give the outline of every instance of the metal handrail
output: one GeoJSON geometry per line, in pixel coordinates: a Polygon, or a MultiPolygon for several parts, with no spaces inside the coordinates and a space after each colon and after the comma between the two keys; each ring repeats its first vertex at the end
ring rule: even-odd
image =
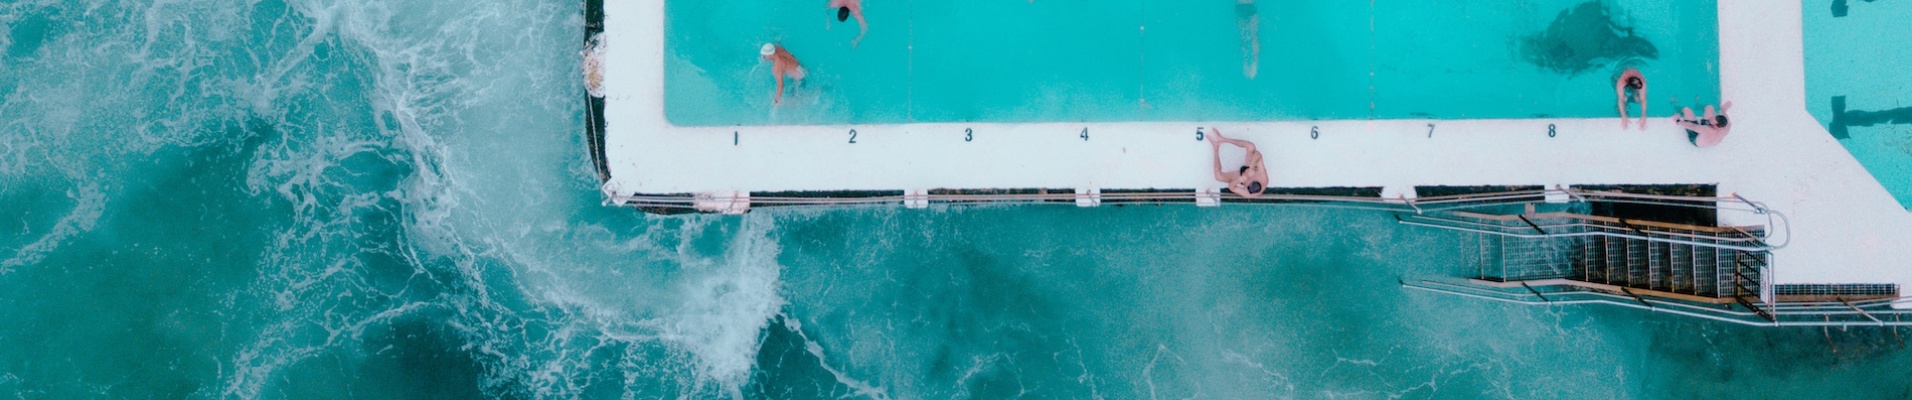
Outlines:
{"type": "MultiPolygon", "coordinates": [[[[1690,245],[1726,249],[1763,252],[1773,250],[1768,246],[1742,246],[1713,242],[1702,242],[1679,239],[1600,231],[1596,232],[1566,232],[1544,233],[1528,233],[1493,231],[1482,229],[1427,223],[1404,219],[1398,222],[1407,225],[1428,227],[1528,239],[1560,238],[1594,236],[1614,237],[1690,245]]],[[[1548,227],[1568,226],[1570,225],[1548,225],[1548,227]]],[[[1721,237],[1720,240],[1734,240],[1727,237],[1721,237]]],[[[1427,217],[1414,217],[1418,218],[1435,219],[1427,217]]]]}
{"type": "MultiPolygon", "coordinates": [[[[1578,227],[1597,228],[1603,230],[1616,230],[1646,232],[1650,230],[1655,234],[1695,238],[1720,238],[1740,242],[1749,241],[1758,243],[1761,239],[1756,236],[1739,229],[1733,229],[1746,238],[1733,238],[1692,234],[1677,232],[1670,232],[1649,227],[1649,229],[1639,229],[1635,226],[1628,229],[1606,225],[1581,222],[1535,225],[1530,220],[1526,222],[1534,227],[1553,228],[1567,228],[1578,227]]],[[[1487,223],[1463,220],[1449,219],[1416,215],[1408,218],[1434,220],[1439,222],[1473,226],[1482,229],[1490,228],[1495,229],[1509,228],[1513,231],[1521,231],[1520,226],[1491,224],[1487,223]]],[[[1584,219],[1573,216],[1563,216],[1559,218],[1584,219]]]]}
{"type": "MultiPolygon", "coordinates": [[[[1396,198],[1322,195],[1279,194],[1266,194],[1253,199],[1244,198],[1226,190],[1218,194],[1225,200],[1248,204],[1271,201],[1326,201],[1425,207],[1443,205],[1478,206],[1484,203],[1518,204],[1523,202],[1544,201],[1548,194],[1566,194],[1573,198],[1640,199],[1722,203],[1739,203],[1745,201],[1738,197],[1696,197],[1641,195],[1615,192],[1557,188],[1551,189],[1466,194],[1413,198],[1396,198]]],[[[751,196],[752,203],[819,205],[881,203],[899,203],[906,200],[951,201],[1000,201],[1067,200],[1074,199],[1076,194],[1072,192],[1053,193],[1005,194],[955,194],[897,195],[854,197],[793,197],[751,196]]],[[[681,204],[688,207],[695,201],[689,194],[671,195],[651,195],[639,194],[625,195],[609,194],[608,198],[614,203],[642,202],[663,205],[681,204]]],[[[1099,193],[1102,199],[1160,200],[1164,201],[1195,200],[1201,194],[1192,192],[1169,192],[1099,193]]],[[[1757,203],[1745,202],[1756,208],[1764,208],[1757,203]]],[[[1665,205],[1694,206],[1689,204],[1668,203],[1665,205]]]]}
{"type": "MultiPolygon", "coordinates": [[[[1262,205],[1303,205],[1289,202],[1314,202],[1308,206],[1385,211],[1412,212],[1418,215],[1444,211],[1493,205],[1529,204],[1546,201],[1549,195],[1563,195],[1581,202],[1599,201],[1616,203],[1661,205],[1730,211],[1744,211],[1767,216],[1765,250],[1782,248],[1790,242],[1790,225],[1784,216],[1760,203],[1734,194],[1724,197],[1668,196],[1561,188],[1407,198],[1288,194],[1266,194],[1253,199],[1244,198],[1226,190],[1215,195],[1233,204],[1262,205]],[[1776,244],[1767,239],[1776,231],[1784,233],[1785,241],[1776,244]],[[1725,205],[1744,205],[1751,209],[1738,209],[1725,205]],[[1317,203],[1336,203],[1340,205],[1326,205],[1317,203]]],[[[801,197],[751,196],[747,202],[770,206],[845,206],[898,204],[910,201],[956,203],[987,202],[1035,202],[1047,204],[1071,204],[1079,195],[1070,191],[1050,193],[991,194],[942,193],[851,197],[801,197]]],[[[612,204],[665,208],[694,209],[698,203],[695,195],[618,195],[607,196],[612,204]]],[[[1130,192],[1098,193],[1101,200],[1147,201],[1167,203],[1184,201],[1195,203],[1202,193],[1191,192],[1130,192]]],[[[1653,240],[1649,238],[1617,234],[1610,235],[1653,240]]],[[[1735,249],[1755,249],[1741,246],[1730,246],[1735,249]]],[[[1685,244],[1696,244],[1688,241],[1673,241],[1685,244]]],[[[615,192],[606,187],[606,193],[615,192]]]]}
{"type": "Polygon", "coordinates": [[[1606,293],[1587,291],[1568,291],[1552,292],[1554,300],[1529,300],[1528,297],[1545,297],[1521,292],[1503,292],[1470,286],[1423,280],[1420,285],[1403,281],[1399,284],[1407,288],[1466,297],[1526,305],[1553,305],[1604,304],[1680,315],[1752,326],[1912,326],[1912,321],[1897,320],[1889,322],[1874,318],[1866,321],[1831,321],[1830,316],[1844,316],[1866,315],[1861,309],[1886,307],[1886,309],[1872,310],[1869,315],[1912,316],[1912,309],[1890,309],[1895,303],[1912,302],[1912,296],[1868,302],[1853,302],[1849,305],[1841,304],[1839,308],[1827,307],[1823,310],[1788,307],[1765,307],[1765,312],[1772,316],[1772,321],[1761,317],[1758,312],[1705,307],[1650,296],[1642,297],[1620,296],[1606,293]],[[1803,317],[1826,317],[1826,320],[1789,320],[1803,317]],[[1568,299],[1573,296],[1592,297],[1591,299],[1568,299]]]}
{"type": "MultiPolygon", "coordinates": [[[[1767,237],[1763,247],[1723,246],[1727,248],[1750,250],[1767,250],[1783,248],[1790,242],[1790,225],[1783,214],[1736,194],[1725,197],[1668,196],[1561,188],[1407,198],[1288,194],[1267,194],[1250,200],[1226,191],[1215,194],[1233,204],[1264,205],[1304,205],[1290,202],[1309,202],[1308,206],[1385,211],[1410,212],[1420,215],[1444,211],[1493,205],[1528,204],[1545,201],[1549,195],[1563,195],[1581,202],[1599,201],[1616,203],[1661,205],[1732,211],[1744,211],[1767,216],[1767,237]],[[1768,240],[1775,231],[1784,233],[1785,240],[1776,244],[1768,240]],[[1738,209],[1725,205],[1745,205],[1751,209],[1738,209]]],[[[987,194],[947,193],[846,197],[802,197],[750,196],[748,203],[770,206],[868,206],[905,203],[910,201],[957,203],[990,202],[1036,202],[1044,204],[1072,204],[1079,194],[1071,192],[1049,193],[987,194]]],[[[698,201],[693,195],[616,195],[608,186],[603,188],[612,204],[662,208],[695,209],[698,201]]],[[[1183,201],[1195,203],[1202,193],[1191,192],[1130,192],[1098,193],[1101,200],[1138,201],[1168,203],[1183,201]]],[[[1704,244],[1673,239],[1659,239],[1621,234],[1605,235],[1690,244],[1704,244]]],[[[1670,232],[1661,232],[1670,236],[1686,236],[1670,232]]]]}

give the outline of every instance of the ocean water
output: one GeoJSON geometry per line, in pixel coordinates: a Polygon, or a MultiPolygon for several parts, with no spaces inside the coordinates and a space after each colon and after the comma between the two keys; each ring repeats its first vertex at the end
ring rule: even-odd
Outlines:
{"type": "Polygon", "coordinates": [[[896,398],[1904,398],[1912,396],[1912,359],[1894,330],[1755,329],[1607,307],[1522,307],[1402,290],[1396,280],[1460,273],[1473,261],[1465,237],[1395,225],[1385,214],[1306,207],[991,207],[930,209],[760,210],[744,216],[651,216],[601,205],[581,131],[581,3],[534,1],[307,1],[207,2],[23,0],[0,6],[0,342],[0,398],[896,398]]]}
{"type": "Polygon", "coordinates": [[[1716,1],[1589,0],[1453,1],[1261,1],[1245,8],[1233,0],[1009,1],[873,1],[864,8],[871,27],[860,43],[855,21],[840,24],[820,1],[746,2],[698,1],[666,2],[666,116],[673,124],[698,126],[933,122],[1172,121],[1242,121],[1328,119],[1604,117],[1616,115],[1613,81],[1625,67],[1638,67],[1648,79],[1652,116],[1671,115],[1677,105],[1712,104],[1719,98],[1716,1]],[[767,63],[758,59],[760,45],[780,42],[806,66],[810,76],[775,109],[770,102],[776,87],[767,63]]]}
{"type": "Polygon", "coordinates": [[[1912,39],[1912,26],[1904,22],[1912,13],[1912,3],[1851,2],[1807,2],[1803,10],[1803,38],[1806,73],[1806,108],[1904,207],[1912,211],[1912,77],[1905,73],[1912,65],[1912,51],[1899,44],[1912,39]],[[1835,16],[1834,4],[1845,5],[1844,16],[1835,16]],[[1851,118],[1837,114],[1840,106],[1851,118]]]}

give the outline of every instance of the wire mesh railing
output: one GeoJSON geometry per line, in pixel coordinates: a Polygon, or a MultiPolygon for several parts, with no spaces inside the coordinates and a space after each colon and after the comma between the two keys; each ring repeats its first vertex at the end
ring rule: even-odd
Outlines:
{"type": "Polygon", "coordinates": [[[1660,312],[1744,325],[1777,327],[1786,326],[1912,326],[1912,308],[1897,308],[1912,306],[1912,298],[1898,297],[1857,300],[1763,304],[1747,301],[1740,301],[1722,304],[1711,304],[1631,292],[1588,290],[1581,288],[1562,289],[1552,286],[1540,286],[1524,284],[1497,287],[1480,284],[1423,280],[1414,282],[1399,282],[1405,288],[1457,296],[1508,303],[1540,306],[1598,304],[1660,312]]]}

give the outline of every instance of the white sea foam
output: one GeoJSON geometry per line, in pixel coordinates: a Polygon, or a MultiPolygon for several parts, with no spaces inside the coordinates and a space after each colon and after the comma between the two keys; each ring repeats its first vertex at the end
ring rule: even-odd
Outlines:
{"type": "Polygon", "coordinates": [[[0,274],[6,274],[18,267],[38,263],[45,255],[58,247],[66,240],[76,235],[92,230],[104,211],[106,200],[99,183],[90,183],[68,193],[68,197],[73,199],[75,204],[72,210],[57,221],[51,229],[34,241],[17,250],[13,256],[0,262],[0,274]]]}
{"type": "Polygon", "coordinates": [[[890,398],[887,390],[864,381],[852,377],[831,364],[821,345],[807,336],[803,331],[801,322],[797,319],[784,314],[782,318],[786,329],[798,335],[803,342],[805,351],[817,359],[821,367],[831,374],[837,382],[853,390],[849,395],[881,400],[886,400],[890,398]]]}
{"type": "Polygon", "coordinates": [[[747,382],[761,344],[761,332],[785,304],[778,291],[778,280],[782,267],[775,261],[781,249],[769,234],[773,223],[769,216],[754,215],[745,217],[742,230],[737,234],[722,263],[708,266],[701,277],[687,280],[678,288],[681,301],[664,316],[643,321],[641,325],[654,330],[659,339],[694,356],[700,377],[718,384],[733,397],[741,397],[740,389],[747,382]]]}

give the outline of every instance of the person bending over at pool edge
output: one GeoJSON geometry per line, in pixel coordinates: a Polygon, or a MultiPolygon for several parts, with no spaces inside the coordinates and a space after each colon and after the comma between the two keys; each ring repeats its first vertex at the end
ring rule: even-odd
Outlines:
{"type": "Polygon", "coordinates": [[[1716,113],[1714,106],[1709,105],[1704,108],[1704,118],[1695,118],[1691,108],[1683,108],[1681,114],[1673,117],[1675,124],[1686,129],[1691,143],[1697,147],[1709,147],[1719,144],[1730,131],[1730,124],[1725,112],[1732,107],[1732,101],[1722,103],[1716,113]]]}
{"type": "Polygon", "coordinates": [[[860,34],[852,41],[852,47],[856,46],[867,32],[867,24],[862,12],[861,0],[830,0],[829,7],[836,10],[836,15],[839,22],[846,21],[849,17],[853,16],[857,19],[860,29],[860,34]]]}
{"type": "Polygon", "coordinates": [[[1218,129],[1214,129],[1209,136],[1214,156],[1214,175],[1217,180],[1227,183],[1229,190],[1245,198],[1254,198],[1260,196],[1266,188],[1268,177],[1263,161],[1262,155],[1253,143],[1244,140],[1225,138],[1218,129]],[[1247,149],[1247,154],[1243,166],[1235,172],[1226,172],[1222,166],[1219,153],[1220,147],[1223,142],[1247,149]]]}
{"type": "Polygon", "coordinates": [[[806,72],[795,57],[779,44],[764,44],[760,52],[762,58],[772,62],[772,72],[777,82],[777,91],[773,99],[773,104],[780,104],[781,96],[784,90],[784,81],[786,77],[799,82],[804,79],[806,72]]]}
{"type": "Polygon", "coordinates": [[[1634,101],[1640,105],[1640,116],[1639,125],[1641,130],[1645,130],[1647,126],[1647,90],[1643,75],[1637,69],[1629,67],[1616,80],[1616,92],[1619,112],[1621,117],[1623,131],[1627,126],[1627,104],[1634,101]],[[1632,91],[1635,96],[1629,98],[1628,91],[1632,91]]]}

